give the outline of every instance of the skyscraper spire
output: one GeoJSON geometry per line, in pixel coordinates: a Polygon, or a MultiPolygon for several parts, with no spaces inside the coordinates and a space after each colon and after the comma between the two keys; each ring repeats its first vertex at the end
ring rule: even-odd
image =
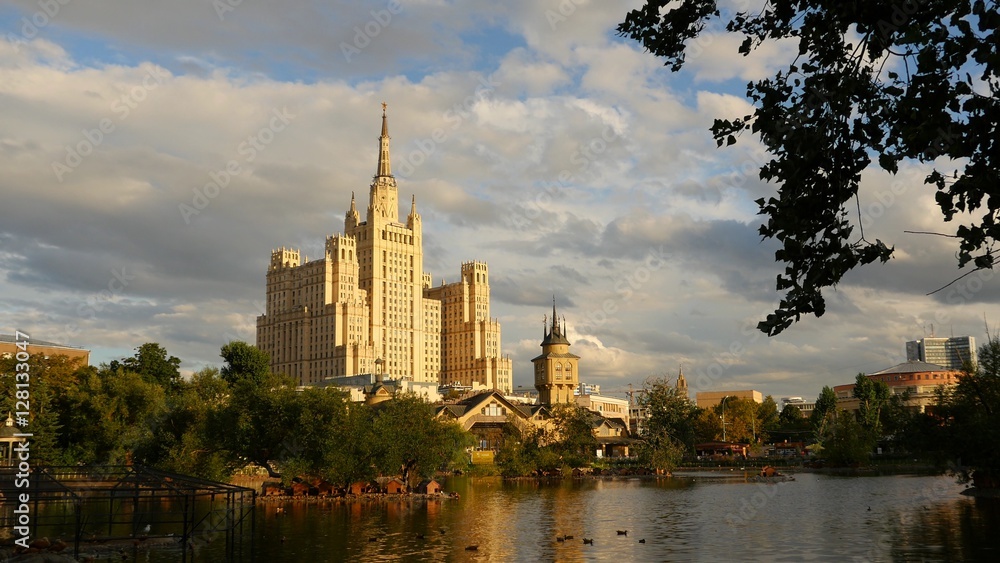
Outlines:
{"type": "Polygon", "coordinates": [[[410,229],[414,229],[419,230],[420,216],[417,212],[416,208],[415,195],[411,195],[411,209],[407,217],[407,225],[410,229]]]}
{"type": "Polygon", "coordinates": [[[383,101],[382,106],[383,111],[382,118],[382,128],[380,138],[380,148],[377,171],[376,177],[392,177],[390,160],[389,143],[390,138],[388,133],[386,109],[388,105],[383,101]]]}

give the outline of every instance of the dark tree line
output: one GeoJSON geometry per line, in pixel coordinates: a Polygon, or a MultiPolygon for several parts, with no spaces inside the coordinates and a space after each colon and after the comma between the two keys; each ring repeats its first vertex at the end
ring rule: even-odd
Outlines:
{"type": "MultiPolygon", "coordinates": [[[[30,357],[32,458],[36,463],[54,465],[134,463],[217,480],[227,480],[237,470],[253,464],[286,481],[298,476],[321,477],[339,485],[387,474],[414,478],[432,476],[437,469],[459,462],[473,438],[455,424],[436,419],[432,406],[413,396],[401,396],[374,406],[352,403],[346,393],[333,387],[297,389],[289,378],[270,373],[267,355],[244,342],[232,342],[222,347],[223,368],[206,368],[187,380],[180,376],[180,361],[154,342],[138,347],[134,356],[97,367],[82,366],[63,357],[30,357]]],[[[0,360],[0,410],[13,411],[15,358],[0,360]]]]}

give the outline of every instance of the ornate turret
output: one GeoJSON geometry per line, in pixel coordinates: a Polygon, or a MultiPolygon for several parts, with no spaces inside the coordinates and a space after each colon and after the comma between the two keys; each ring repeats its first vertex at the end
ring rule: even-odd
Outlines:
{"type": "Polygon", "coordinates": [[[415,195],[413,195],[411,201],[411,209],[409,214],[407,218],[407,224],[408,228],[413,229],[415,228],[415,225],[419,224],[421,219],[419,214],[417,213],[415,199],[415,195]]]}
{"type": "Polygon", "coordinates": [[[552,323],[550,328],[546,328],[542,345],[551,344],[563,344],[568,346],[570,343],[566,337],[564,329],[565,325],[565,319],[561,326],[556,312],[555,299],[553,296],[553,302],[552,323]]]}
{"type": "Polygon", "coordinates": [[[345,221],[345,233],[357,227],[360,222],[360,217],[356,207],[355,196],[354,192],[352,190],[352,196],[350,206],[350,208],[346,214],[345,221]]]}

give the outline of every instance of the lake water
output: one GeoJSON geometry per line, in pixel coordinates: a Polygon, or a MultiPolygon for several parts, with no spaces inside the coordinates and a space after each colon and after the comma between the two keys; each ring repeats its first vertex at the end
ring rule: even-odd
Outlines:
{"type": "MultiPolygon", "coordinates": [[[[701,472],[660,479],[568,480],[541,483],[533,481],[504,482],[498,479],[451,478],[445,481],[445,490],[460,492],[460,499],[293,503],[261,505],[257,513],[253,560],[262,562],[389,561],[971,561],[1000,561],[1000,499],[974,499],[959,494],[963,487],[947,476],[838,477],[808,473],[795,475],[795,481],[776,484],[746,483],[743,472],[701,472]],[[557,537],[569,534],[575,538],[559,542],[557,537]]],[[[222,562],[223,541],[198,545],[192,560],[222,562]]],[[[131,561],[180,561],[180,552],[146,551],[131,555],[131,561]]],[[[249,542],[244,542],[242,560],[250,561],[249,542]]]]}

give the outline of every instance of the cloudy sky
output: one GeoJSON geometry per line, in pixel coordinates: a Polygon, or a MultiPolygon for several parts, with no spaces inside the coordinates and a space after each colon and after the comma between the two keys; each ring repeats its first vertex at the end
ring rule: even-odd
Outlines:
{"type": "Polygon", "coordinates": [[[673,75],[638,45],[616,36],[615,27],[636,3],[557,0],[351,2],[231,0],[116,1],[14,0],[0,8],[0,332],[26,331],[34,338],[91,348],[93,364],[130,355],[142,342],[159,342],[182,360],[185,373],[220,363],[219,348],[232,338],[254,342],[270,250],[285,245],[319,257],[324,237],[342,230],[352,191],[364,202],[375,167],[382,101],[388,102],[394,167],[404,207],[413,194],[424,220],[425,268],[439,281],[456,281],[461,261],[485,260],[491,269],[492,315],[503,323],[503,350],[514,358],[514,385],[531,386],[530,367],[554,293],[585,379],[613,393],[683,367],[693,390],[756,389],[772,395],[815,397],[823,385],[836,385],[904,361],[904,341],[932,334],[985,336],[984,318],[996,324],[997,283],[987,273],[927,297],[958,274],[948,239],[906,234],[904,230],[944,231],[931,191],[921,184],[928,167],[904,164],[895,179],[874,169],[865,175],[860,203],[867,237],[896,245],[896,260],[851,274],[828,298],[828,314],[798,323],[778,337],[766,338],[753,327],[776,304],[774,244],[759,238],[755,200],[775,191],[756,177],[764,155],[752,137],[718,150],[708,130],[714,118],[746,115],[745,83],[772,74],[787,57],[787,45],[770,47],[747,59],[736,54],[740,40],[710,33],[691,48],[686,69],[673,75]]]}

